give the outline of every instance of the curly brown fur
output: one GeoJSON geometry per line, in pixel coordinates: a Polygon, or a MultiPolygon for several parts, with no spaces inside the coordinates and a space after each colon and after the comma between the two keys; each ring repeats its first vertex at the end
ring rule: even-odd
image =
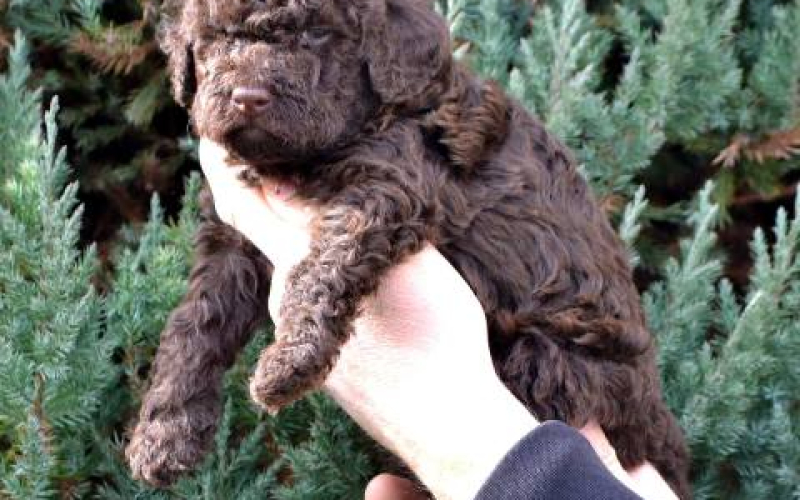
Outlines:
{"type": "MultiPolygon", "coordinates": [[[[646,327],[623,247],[589,192],[567,151],[528,113],[493,85],[483,83],[452,61],[446,25],[424,0],[185,0],[162,31],[176,97],[189,107],[197,134],[215,139],[253,166],[249,178],[292,178],[301,196],[318,207],[311,254],[293,269],[287,285],[275,344],[263,351],[251,383],[251,394],[263,407],[275,411],[321,385],[349,336],[362,299],[374,292],[385,271],[431,240],[471,285],[486,311],[497,372],[514,394],[540,419],[560,419],[579,427],[594,419],[604,428],[626,467],[650,460],[683,499],[689,497],[687,454],[680,429],[663,402],[652,341],[646,327]],[[242,88],[259,99],[243,102],[235,97],[242,88]]],[[[230,230],[212,218],[198,234],[199,251],[188,295],[164,331],[154,374],[128,454],[136,475],[163,485],[202,458],[219,416],[219,377],[266,314],[269,264],[230,230]]]]}
{"type": "Polygon", "coordinates": [[[221,385],[223,373],[233,364],[238,353],[249,340],[255,328],[269,317],[263,305],[268,298],[271,263],[240,234],[220,221],[213,210],[213,201],[208,189],[201,193],[201,223],[196,236],[196,262],[191,272],[189,290],[182,303],[171,315],[162,336],[155,362],[151,386],[142,404],[140,419],[127,450],[127,455],[134,475],[160,486],[172,483],[180,472],[192,469],[204,455],[213,437],[221,411],[221,385]]]}

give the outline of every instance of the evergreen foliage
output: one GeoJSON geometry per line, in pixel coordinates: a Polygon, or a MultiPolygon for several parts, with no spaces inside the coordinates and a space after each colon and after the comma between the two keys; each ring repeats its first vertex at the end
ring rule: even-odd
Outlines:
{"type": "Polygon", "coordinates": [[[19,39],[10,58],[9,76],[0,81],[2,108],[10,109],[23,103],[19,113],[7,115],[3,136],[9,153],[3,159],[2,208],[0,212],[0,240],[9,251],[2,251],[0,277],[0,332],[0,432],[11,440],[11,449],[4,453],[1,462],[3,488],[14,498],[38,499],[51,497],[59,488],[53,478],[60,476],[81,478],[93,467],[83,444],[91,438],[93,418],[113,377],[112,354],[113,340],[102,335],[101,322],[102,303],[90,282],[97,265],[94,251],[79,252],[77,248],[81,211],[76,206],[76,185],[63,186],[67,175],[64,152],[56,146],[55,101],[45,119],[44,131],[39,130],[37,96],[20,93],[26,72],[26,45],[19,39]]]}
{"type": "Polygon", "coordinates": [[[779,210],[774,230],[775,245],[770,246],[763,231],[757,230],[751,243],[755,263],[748,291],[741,301],[737,298],[730,283],[722,277],[720,259],[712,254],[716,238],[713,231],[719,208],[710,202],[710,184],[701,192],[690,222],[694,235],[682,242],[680,256],[666,263],[664,280],[650,289],[644,299],[652,330],[658,335],[662,376],[667,386],[668,401],[679,416],[692,451],[696,499],[797,498],[800,493],[800,372],[795,361],[800,352],[800,318],[797,305],[800,300],[800,254],[800,195],[794,205],[795,217],[790,221],[784,208],[779,210]]]}
{"type": "Polygon", "coordinates": [[[194,175],[188,183],[182,210],[174,224],[165,224],[163,211],[156,197],[152,200],[149,222],[137,233],[122,239],[114,260],[117,269],[108,293],[100,297],[91,282],[99,263],[93,249],[78,250],[81,211],[76,199],[77,185],[65,184],[68,174],[64,151],[56,148],[56,103],[46,115],[43,133],[39,115],[41,92],[27,92],[27,45],[20,37],[9,57],[9,71],[0,81],[0,111],[8,110],[0,127],[0,138],[8,153],[0,161],[4,181],[0,188],[0,293],[0,485],[0,498],[19,500],[62,498],[141,499],[302,498],[352,498],[375,470],[366,439],[332,402],[318,395],[267,421],[249,403],[246,379],[269,335],[260,335],[227,377],[227,405],[214,448],[203,468],[168,491],[156,491],[132,480],[122,457],[124,432],[138,408],[149,368],[166,316],[185,292],[193,232],[197,222],[196,199],[201,181],[194,175]]]}
{"type": "MultiPolygon", "coordinates": [[[[437,7],[450,23],[456,56],[482,74],[501,83],[568,144],[618,229],[642,275],[643,302],[660,350],[659,359],[667,399],[683,425],[692,450],[696,498],[800,498],[800,327],[800,196],[793,206],[800,166],[800,0],[436,0],[437,7]],[[772,232],[747,232],[753,221],[775,221],[772,232]],[[736,244],[750,239],[749,259],[743,259],[736,244]]],[[[200,179],[190,178],[183,201],[151,199],[152,191],[173,189],[186,156],[180,142],[187,126],[170,102],[162,62],[153,41],[158,20],[158,0],[15,0],[0,3],[5,12],[0,46],[9,45],[13,28],[33,41],[32,52],[20,35],[9,51],[0,88],[0,280],[0,499],[79,498],[130,499],[227,498],[348,499],[361,497],[365,480],[376,471],[372,446],[327,398],[315,394],[272,419],[262,416],[250,406],[245,384],[258,351],[269,340],[269,332],[259,335],[226,378],[226,407],[213,452],[200,470],[168,491],[154,491],[132,480],[121,456],[126,429],[134,419],[163,322],[186,288],[200,179]],[[101,261],[81,225],[100,224],[80,209],[76,176],[86,192],[98,190],[113,199],[129,224],[116,237],[109,278],[98,279],[101,261]],[[56,137],[56,101],[42,121],[40,103],[53,94],[60,94],[62,134],[56,137]],[[71,175],[60,142],[70,144],[71,175]],[[31,81],[45,92],[28,91],[31,81]]]]}
{"type": "MultiPolygon", "coordinates": [[[[107,220],[140,223],[146,221],[149,197],[155,192],[178,191],[181,183],[178,173],[186,164],[187,156],[180,140],[186,133],[185,113],[174,104],[169,92],[164,60],[154,39],[157,31],[159,0],[14,0],[0,3],[0,11],[4,10],[4,31],[20,30],[32,42],[36,81],[48,95],[58,95],[65,106],[60,118],[63,141],[70,145],[69,156],[81,186],[81,196],[94,202],[88,210],[95,210],[94,203],[101,204],[107,220]]],[[[114,222],[103,222],[107,227],[91,227],[91,238],[108,238],[115,228],[114,222]]]]}

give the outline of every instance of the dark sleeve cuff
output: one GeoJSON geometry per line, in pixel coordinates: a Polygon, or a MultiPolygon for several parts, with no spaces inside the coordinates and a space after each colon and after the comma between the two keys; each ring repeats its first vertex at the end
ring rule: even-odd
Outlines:
{"type": "Polygon", "coordinates": [[[475,500],[614,500],[640,500],[640,497],[627,488],[610,473],[589,443],[578,431],[560,422],[547,422],[531,432],[509,451],[480,490],[475,500]]]}

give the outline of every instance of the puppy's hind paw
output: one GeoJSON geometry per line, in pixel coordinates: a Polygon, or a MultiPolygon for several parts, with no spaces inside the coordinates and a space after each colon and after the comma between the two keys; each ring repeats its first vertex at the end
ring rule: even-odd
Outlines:
{"type": "Polygon", "coordinates": [[[196,436],[188,435],[180,426],[173,422],[152,421],[145,424],[138,424],[130,443],[126,449],[126,456],[134,479],[142,480],[157,488],[165,488],[175,483],[181,475],[192,469],[202,458],[205,453],[205,449],[198,441],[196,436]]]}

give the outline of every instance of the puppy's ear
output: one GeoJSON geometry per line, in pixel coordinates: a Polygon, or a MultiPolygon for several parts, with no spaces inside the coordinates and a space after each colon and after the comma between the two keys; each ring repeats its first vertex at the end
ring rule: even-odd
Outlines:
{"type": "Polygon", "coordinates": [[[363,18],[364,46],[370,78],[375,90],[385,104],[398,104],[415,102],[436,86],[437,81],[451,65],[449,33],[445,21],[433,11],[431,0],[367,0],[366,14],[363,18]]]}
{"type": "Polygon", "coordinates": [[[173,88],[173,93],[178,103],[184,107],[190,107],[195,95],[197,87],[193,46],[187,43],[183,47],[182,54],[170,56],[171,79],[173,88]]]}
{"type": "Polygon", "coordinates": [[[161,28],[159,39],[162,50],[168,55],[168,68],[171,79],[173,94],[177,102],[184,107],[190,107],[197,87],[193,49],[191,42],[184,36],[177,22],[167,21],[161,28]]]}

